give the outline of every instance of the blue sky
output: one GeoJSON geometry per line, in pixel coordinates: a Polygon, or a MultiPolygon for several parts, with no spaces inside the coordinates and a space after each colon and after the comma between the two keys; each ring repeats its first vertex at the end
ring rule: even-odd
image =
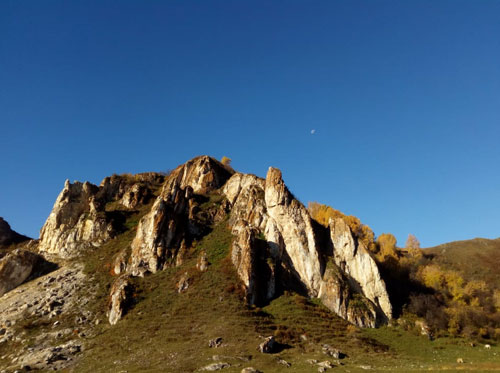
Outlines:
{"type": "Polygon", "coordinates": [[[500,1],[379,1],[10,1],[0,1],[0,214],[19,232],[36,237],[66,179],[99,182],[107,175],[126,172],[161,171],[173,168],[196,155],[229,156],[235,169],[264,176],[269,165],[282,169],[287,186],[303,202],[318,201],[358,217],[378,234],[391,231],[403,246],[409,232],[417,236],[424,247],[459,239],[500,237],[500,1]]]}

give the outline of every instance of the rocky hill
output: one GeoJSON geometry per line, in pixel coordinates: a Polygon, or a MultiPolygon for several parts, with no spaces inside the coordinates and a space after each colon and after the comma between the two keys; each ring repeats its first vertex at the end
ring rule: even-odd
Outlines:
{"type": "MultiPolygon", "coordinates": [[[[62,369],[78,371],[195,371],[200,369],[238,371],[253,364],[266,371],[279,371],[293,364],[292,371],[325,371],[334,366],[366,367],[366,361],[375,363],[398,358],[387,342],[377,341],[377,334],[363,329],[395,324],[390,295],[377,260],[342,218],[331,219],[327,228],[314,221],[305,207],[287,189],[279,169],[270,167],[265,178],[239,173],[208,156],[201,156],[187,162],[166,175],[151,173],[106,177],[100,185],[66,181],[37,240],[16,246],[0,260],[0,310],[0,365],[7,370],[62,369]]],[[[11,245],[21,241],[2,218],[4,241],[11,245]]]]}

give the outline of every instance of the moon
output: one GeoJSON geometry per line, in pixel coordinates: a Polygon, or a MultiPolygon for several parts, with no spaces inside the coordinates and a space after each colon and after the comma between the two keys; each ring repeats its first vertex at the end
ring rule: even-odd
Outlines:
{"type": "Polygon", "coordinates": [[[311,135],[313,135],[317,132],[315,131],[317,130],[313,129],[310,131],[311,135]]]}

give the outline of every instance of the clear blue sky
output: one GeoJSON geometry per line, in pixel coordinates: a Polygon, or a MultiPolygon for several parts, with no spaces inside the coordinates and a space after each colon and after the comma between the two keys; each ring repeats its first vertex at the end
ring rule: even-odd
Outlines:
{"type": "Polygon", "coordinates": [[[378,234],[392,231],[402,246],[411,232],[426,246],[472,237],[500,237],[500,1],[421,0],[407,1],[75,1],[0,1],[0,213],[17,231],[36,237],[66,179],[96,182],[113,173],[169,170],[199,154],[232,157],[234,169],[263,176],[271,165],[282,169],[286,184],[302,202],[319,201],[358,217],[378,234]]]}

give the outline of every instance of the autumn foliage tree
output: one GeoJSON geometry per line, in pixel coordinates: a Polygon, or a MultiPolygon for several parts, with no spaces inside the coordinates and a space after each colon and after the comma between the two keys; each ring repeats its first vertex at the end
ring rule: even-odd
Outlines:
{"type": "Polygon", "coordinates": [[[233,161],[229,158],[225,156],[223,156],[221,160],[221,163],[226,166],[230,167],[231,165],[231,161],[233,161]]]}
{"type": "Polygon", "coordinates": [[[379,249],[378,255],[380,259],[385,260],[385,258],[390,257],[397,259],[398,257],[397,251],[396,247],[397,241],[394,235],[390,233],[383,233],[378,237],[377,242],[379,249]]]}
{"type": "Polygon", "coordinates": [[[351,215],[346,215],[339,211],[327,205],[321,204],[317,202],[308,202],[308,210],[312,218],[322,225],[328,228],[330,219],[340,218],[344,220],[349,227],[353,235],[367,247],[371,251],[375,251],[376,249],[374,233],[368,225],[362,224],[359,218],[351,215]]]}
{"type": "Polygon", "coordinates": [[[407,250],[408,254],[415,258],[419,258],[422,257],[422,254],[419,241],[413,234],[409,234],[409,235],[406,242],[405,249],[407,250]]]}

